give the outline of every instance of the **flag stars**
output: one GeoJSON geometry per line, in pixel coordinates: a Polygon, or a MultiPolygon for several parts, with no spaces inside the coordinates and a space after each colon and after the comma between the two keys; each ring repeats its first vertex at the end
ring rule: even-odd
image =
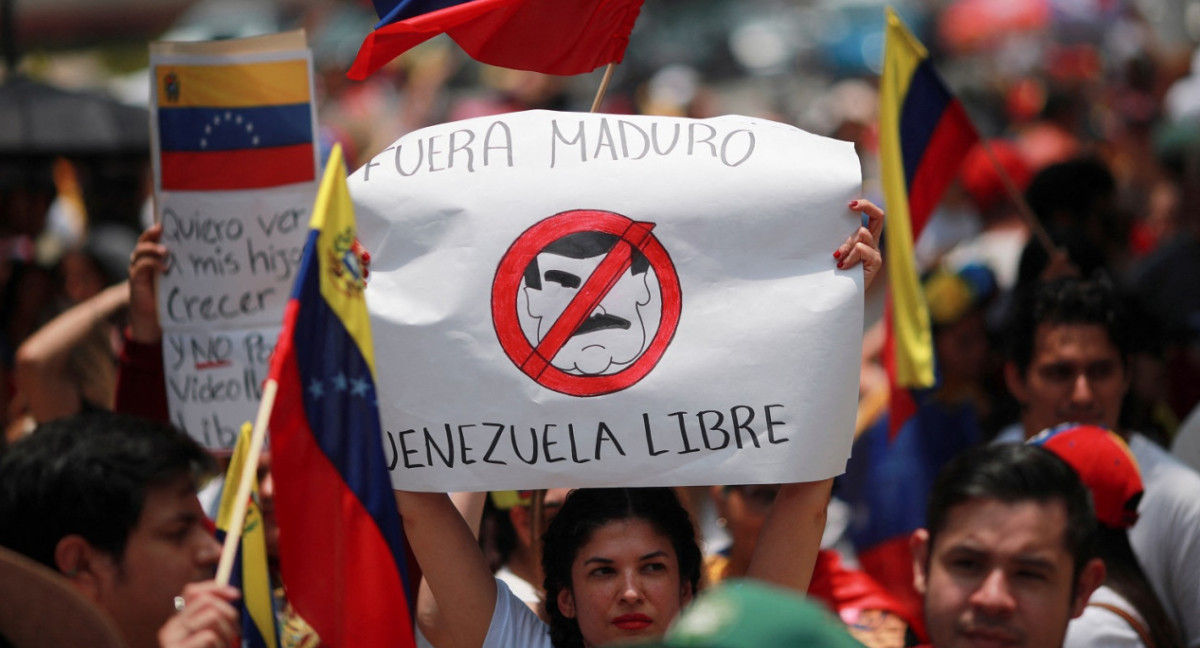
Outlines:
{"type": "Polygon", "coordinates": [[[313,379],[310,383],[307,389],[308,393],[312,396],[313,399],[319,399],[323,397],[324,393],[324,389],[321,382],[315,379],[313,379]]]}
{"type": "Polygon", "coordinates": [[[230,110],[214,115],[211,122],[204,122],[203,131],[198,138],[198,147],[202,150],[225,150],[231,147],[238,148],[257,147],[261,145],[262,139],[260,135],[255,133],[255,125],[245,114],[230,110]]]}
{"type": "Polygon", "coordinates": [[[346,391],[348,388],[348,383],[343,371],[332,377],[332,381],[335,388],[339,391],[346,391]]]}
{"type": "Polygon", "coordinates": [[[350,393],[355,396],[365,397],[370,388],[369,382],[360,377],[356,377],[351,382],[351,386],[350,393]]]}

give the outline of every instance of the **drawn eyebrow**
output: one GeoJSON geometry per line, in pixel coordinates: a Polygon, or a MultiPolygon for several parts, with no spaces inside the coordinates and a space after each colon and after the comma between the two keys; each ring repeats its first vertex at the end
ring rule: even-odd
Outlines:
{"type": "Polygon", "coordinates": [[[568,288],[578,288],[581,282],[580,277],[571,273],[559,270],[547,270],[544,276],[546,281],[554,281],[568,288]]]}

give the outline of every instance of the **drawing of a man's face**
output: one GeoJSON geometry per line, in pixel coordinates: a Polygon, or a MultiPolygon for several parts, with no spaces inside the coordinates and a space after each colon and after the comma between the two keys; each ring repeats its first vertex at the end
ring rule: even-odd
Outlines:
{"type": "MultiPolygon", "coordinates": [[[[595,375],[616,373],[631,363],[644,351],[647,335],[640,307],[650,303],[651,295],[647,280],[648,260],[639,252],[634,252],[632,265],[622,273],[612,288],[576,329],[552,360],[553,367],[572,374],[595,375]]],[[[528,315],[537,320],[537,343],[542,340],[619,238],[612,235],[596,232],[583,232],[564,237],[546,247],[525,270],[525,291],[528,315]]]]}

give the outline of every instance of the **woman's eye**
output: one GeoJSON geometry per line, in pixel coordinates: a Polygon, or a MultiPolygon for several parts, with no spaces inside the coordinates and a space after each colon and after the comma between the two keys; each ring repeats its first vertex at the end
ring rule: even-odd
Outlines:
{"type": "Polygon", "coordinates": [[[658,572],[666,570],[666,565],[662,563],[656,563],[648,563],[642,568],[646,571],[651,572],[658,572]]]}

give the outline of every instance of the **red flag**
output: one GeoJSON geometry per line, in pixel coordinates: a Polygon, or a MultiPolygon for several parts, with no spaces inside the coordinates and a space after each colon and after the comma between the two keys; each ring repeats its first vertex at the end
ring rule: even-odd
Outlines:
{"type": "Polygon", "coordinates": [[[382,19],[364,41],[347,76],[360,81],[404,52],[438,34],[446,33],[477,61],[496,66],[559,75],[587,73],[605,64],[621,61],[643,0],[376,0],[376,9],[382,19]]]}
{"type": "Polygon", "coordinates": [[[334,648],[413,647],[414,640],[406,588],[407,565],[400,520],[393,497],[376,403],[373,348],[363,291],[365,286],[361,265],[352,248],[355,237],[354,217],[340,147],[335,146],[314,208],[310,231],[269,373],[279,386],[270,426],[276,516],[280,531],[280,568],[290,604],[319,635],[323,644],[334,648]]]}

